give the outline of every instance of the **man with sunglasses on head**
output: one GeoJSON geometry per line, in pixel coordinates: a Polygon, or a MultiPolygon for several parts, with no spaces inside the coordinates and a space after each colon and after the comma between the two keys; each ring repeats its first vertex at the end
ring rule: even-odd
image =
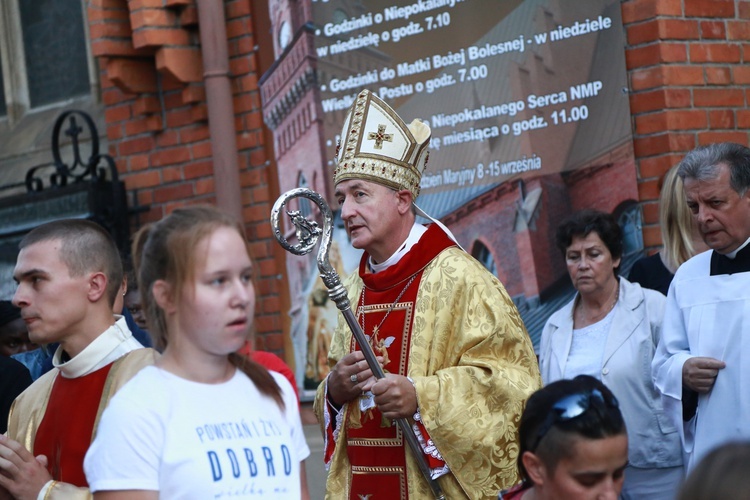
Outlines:
{"type": "Polygon", "coordinates": [[[500,493],[499,500],[616,500],[622,489],[628,458],[628,441],[625,424],[616,398],[602,382],[588,375],[581,375],[573,379],[562,379],[547,385],[529,398],[522,416],[519,430],[520,442],[518,466],[523,482],[511,489],[500,493]]]}
{"type": "Polygon", "coordinates": [[[678,268],[668,293],[662,335],[651,367],[656,387],[661,392],[664,408],[681,435],[689,472],[711,449],[730,441],[750,438],[750,394],[746,388],[750,377],[750,232],[750,149],[739,144],[721,143],[699,147],[687,154],[678,167],[678,174],[682,179],[687,201],[704,241],[713,250],[696,255],[678,268]]]}

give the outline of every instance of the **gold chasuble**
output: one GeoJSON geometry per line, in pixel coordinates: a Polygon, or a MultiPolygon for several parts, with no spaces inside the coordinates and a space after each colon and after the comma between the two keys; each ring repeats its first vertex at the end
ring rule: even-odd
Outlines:
{"type": "MultiPolygon", "coordinates": [[[[370,340],[377,355],[385,357],[384,371],[411,377],[416,387],[418,405],[417,421],[411,419],[429,465],[448,498],[496,498],[499,491],[516,483],[517,427],[525,399],[541,385],[533,348],[517,311],[501,284],[433,223],[415,246],[395,265],[375,274],[367,272],[367,253],[361,260],[359,272],[349,276],[345,282],[360,325],[370,340]]],[[[396,425],[384,418],[367,394],[343,406],[338,414],[327,402],[325,380],[316,394],[315,411],[325,436],[325,462],[329,469],[326,497],[378,500],[432,498],[431,491],[396,425]]],[[[358,347],[341,316],[329,351],[329,364],[332,368],[340,358],[358,347]]]]}

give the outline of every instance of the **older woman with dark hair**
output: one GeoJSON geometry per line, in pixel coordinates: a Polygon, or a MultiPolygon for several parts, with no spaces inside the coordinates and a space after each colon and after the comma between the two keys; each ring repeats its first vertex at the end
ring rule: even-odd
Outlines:
{"type": "Polygon", "coordinates": [[[628,439],[625,425],[617,400],[609,389],[598,380],[586,375],[581,375],[572,380],[560,380],[546,386],[530,396],[521,418],[519,430],[520,442],[518,466],[523,482],[510,490],[500,493],[500,500],[540,499],[545,500],[616,500],[622,488],[624,473],[628,460],[628,439]]]}
{"type": "Polygon", "coordinates": [[[662,294],[629,282],[617,274],[622,258],[622,231],[612,215],[594,210],[586,210],[574,214],[561,223],[557,232],[557,245],[563,254],[571,280],[578,293],[573,300],[550,317],[543,331],[540,346],[540,364],[544,383],[584,374],[599,378],[616,395],[627,424],[630,430],[629,459],[622,495],[624,499],[672,499],[683,476],[682,450],[676,429],[663,413],[660,397],[652,382],[650,367],[661,333],[661,325],[666,299],[662,294]]]}

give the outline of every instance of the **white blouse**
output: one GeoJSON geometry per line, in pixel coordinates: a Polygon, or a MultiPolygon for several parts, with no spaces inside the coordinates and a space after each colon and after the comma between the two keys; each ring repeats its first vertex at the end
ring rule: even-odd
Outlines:
{"type": "Polygon", "coordinates": [[[602,360],[606,342],[612,323],[614,315],[614,307],[602,320],[582,328],[573,330],[572,341],[565,369],[564,378],[573,378],[578,375],[589,375],[601,380],[601,372],[602,360]]]}

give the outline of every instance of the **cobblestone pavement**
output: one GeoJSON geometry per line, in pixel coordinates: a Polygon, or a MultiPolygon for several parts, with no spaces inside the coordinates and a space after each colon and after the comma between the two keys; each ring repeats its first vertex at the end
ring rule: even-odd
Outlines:
{"type": "Polygon", "coordinates": [[[303,403],[301,410],[301,414],[305,436],[311,453],[305,463],[306,468],[309,492],[311,500],[323,500],[325,495],[325,490],[326,472],[323,460],[323,438],[320,431],[320,428],[316,421],[311,409],[311,405],[303,403]]]}

